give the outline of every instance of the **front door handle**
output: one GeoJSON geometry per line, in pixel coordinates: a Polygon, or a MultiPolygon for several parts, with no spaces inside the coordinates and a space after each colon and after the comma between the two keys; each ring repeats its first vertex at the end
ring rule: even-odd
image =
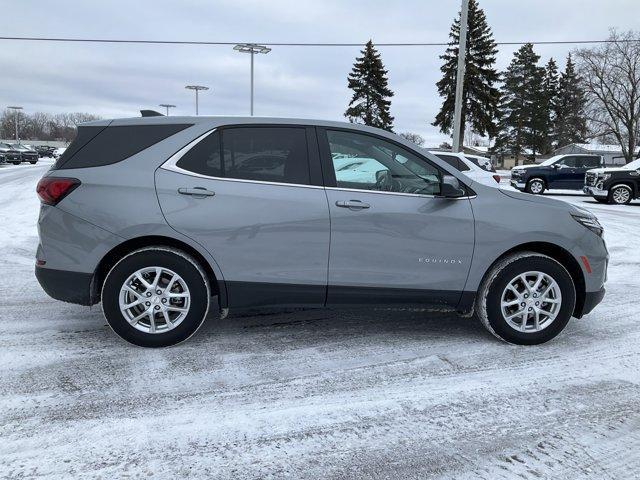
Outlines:
{"type": "Polygon", "coordinates": [[[178,193],[185,195],[189,195],[197,197],[205,197],[214,196],[215,192],[208,190],[203,187],[195,187],[193,188],[179,188],[178,193]]]}
{"type": "Polygon", "coordinates": [[[349,200],[347,201],[336,201],[335,204],[337,207],[353,209],[359,210],[360,209],[366,209],[370,208],[370,205],[359,200],[349,200]]]}

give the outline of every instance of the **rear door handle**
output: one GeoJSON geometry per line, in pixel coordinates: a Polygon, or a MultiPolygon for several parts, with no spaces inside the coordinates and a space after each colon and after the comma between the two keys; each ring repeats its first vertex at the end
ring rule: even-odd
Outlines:
{"type": "Polygon", "coordinates": [[[189,195],[197,197],[205,197],[214,196],[215,192],[208,190],[203,187],[195,187],[193,188],[179,188],[178,193],[185,195],[189,195]]]}
{"type": "Polygon", "coordinates": [[[336,201],[335,204],[337,207],[353,209],[366,209],[370,208],[370,205],[359,200],[349,200],[347,201],[336,201]]]}

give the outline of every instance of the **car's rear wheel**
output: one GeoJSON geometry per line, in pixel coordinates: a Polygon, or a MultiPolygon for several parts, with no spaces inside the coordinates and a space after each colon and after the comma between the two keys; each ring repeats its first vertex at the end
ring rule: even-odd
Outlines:
{"type": "Polygon", "coordinates": [[[174,345],[187,339],[194,334],[204,321],[209,308],[210,292],[209,282],[206,274],[196,260],[180,250],[164,247],[149,247],[135,251],[121,259],[108,273],[102,289],[102,305],[105,318],[116,334],[131,343],[145,347],[162,347],[174,345]]]}
{"type": "Polygon", "coordinates": [[[526,192],[533,194],[542,194],[545,190],[546,186],[544,180],[537,178],[533,178],[528,181],[526,187],[526,192]]]}
{"type": "Polygon", "coordinates": [[[632,196],[632,191],[630,187],[626,185],[619,185],[615,186],[610,190],[608,199],[610,203],[620,205],[624,205],[630,203],[632,196]]]}
{"type": "Polygon", "coordinates": [[[476,302],[476,313],[483,324],[493,334],[506,342],[523,345],[532,345],[546,342],[557,336],[565,327],[570,319],[574,309],[576,296],[574,283],[569,273],[559,262],[547,256],[533,252],[521,252],[502,259],[488,272],[481,286],[476,302]]]}

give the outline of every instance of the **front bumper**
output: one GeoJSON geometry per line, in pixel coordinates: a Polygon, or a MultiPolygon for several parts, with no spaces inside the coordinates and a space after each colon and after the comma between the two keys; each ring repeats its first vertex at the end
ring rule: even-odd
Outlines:
{"type": "Polygon", "coordinates": [[[606,291],[603,285],[600,290],[592,292],[586,292],[585,297],[584,304],[581,311],[574,312],[574,316],[577,318],[581,318],[584,314],[585,315],[589,313],[602,301],[606,291]]]}
{"type": "Polygon", "coordinates": [[[84,305],[91,305],[91,283],[93,275],[89,273],[66,271],[46,268],[39,266],[35,266],[35,272],[36,278],[45,292],[52,298],[66,302],[84,305]]]}
{"type": "Polygon", "coordinates": [[[519,190],[524,190],[526,186],[526,183],[512,179],[510,182],[510,185],[515,188],[519,190]]]}
{"type": "Polygon", "coordinates": [[[608,192],[609,191],[600,189],[595,186],[584,186],[583,189],[583,193],[596,197],[606,197],[608,196],[608,192]]]}

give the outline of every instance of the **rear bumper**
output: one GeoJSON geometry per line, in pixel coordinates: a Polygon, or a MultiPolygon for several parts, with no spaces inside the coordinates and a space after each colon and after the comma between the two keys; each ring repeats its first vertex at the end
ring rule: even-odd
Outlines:
{"type": "Polygon", "coordinates": [[[604,285],[600,290],[592,292],[585,292],[585,299],[582,311],[573,313],[576,318],[580,318],[585,315],[591,312],[602,300],[604,296],[606,291],[604,285]]]}
{"type": "Polygon", "coordinates": [[[91,305],[91,283],[93,275],[89,273],[76,272],[59,270],[52,269],[36,266],[35,271],[36,278],[45,292],[52,298],[66,302],[84,305],[91,305]]]}

